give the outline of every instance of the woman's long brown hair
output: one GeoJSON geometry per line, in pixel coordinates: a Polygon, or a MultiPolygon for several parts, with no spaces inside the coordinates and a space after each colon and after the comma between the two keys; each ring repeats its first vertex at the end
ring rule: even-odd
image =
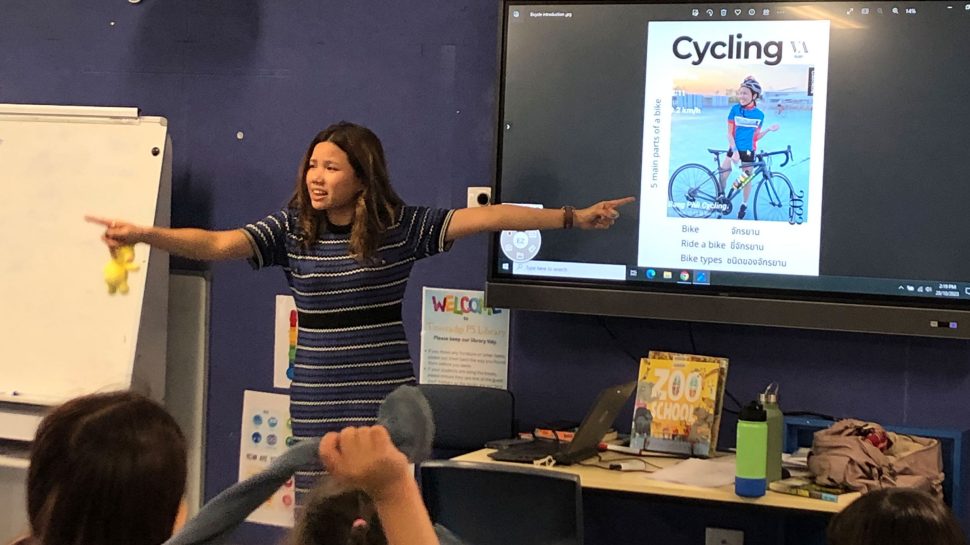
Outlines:
{"type": "Polygon", "coordinates": [[[391,187],[382,144],[376,135],[365,127],[347,122],[341,122],[330,126],[315,136],[309,145],[300,167],[294,194],[290,201],[290,206],[298,211],[298,222],[304,238],[303,247],[308,248],[316,241],[321,222],[326,220],[324,213],[316,210],[312,207],[306,181],[306,175],[314,148],[321,142],[330,142],[346,153],[350,164],[364,188],[357,197],[349,244],[350,252],[358,261],[366,261],[374,256],[386,230],[393,225],[404,202],[391,187]]]}

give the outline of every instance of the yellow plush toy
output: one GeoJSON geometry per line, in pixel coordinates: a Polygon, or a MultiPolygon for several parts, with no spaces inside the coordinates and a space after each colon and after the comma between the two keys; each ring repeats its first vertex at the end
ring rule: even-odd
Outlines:
{"type": "Polygon", "coordinates": [[[134,259],[134,246],[126,245],[118,247],[114,250],[111,261],[104,267],[104,275],[108,288],[109,294],[114,294],[116,291],[122,294],[127,294],[129,290],[127,282],[128,271],[138,271],[138,266],[133,263],[134,259]]]}

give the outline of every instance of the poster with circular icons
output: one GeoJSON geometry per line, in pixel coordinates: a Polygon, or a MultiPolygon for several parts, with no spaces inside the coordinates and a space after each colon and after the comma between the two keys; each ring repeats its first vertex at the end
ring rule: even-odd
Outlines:
{"type": "MultiPolygon", "coordinates": [[[[244,394],[240,439],[239,481],[242,481],[266,469],[274,459],[284,453],[293,441],[291,423],[289,413],[289,399],[287,395],[246,390],[244,394]]],[[[294,505],[295,501],[294,480],[291,478],[269,499],[246,519],[249,522],[285,527],[292,527],[294,523],[294,505]]]]}

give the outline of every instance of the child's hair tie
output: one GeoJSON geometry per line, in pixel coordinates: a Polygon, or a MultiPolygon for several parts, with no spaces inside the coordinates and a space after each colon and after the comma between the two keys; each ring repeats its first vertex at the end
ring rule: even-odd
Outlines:
{"type": "Polygon", "coordinates": [[[352,526],[353,529],[359,529],[357,528],[365,529],[369,526],[368,525],[367,521],[362,518],[358,517],[353,521],[352,526]]]}

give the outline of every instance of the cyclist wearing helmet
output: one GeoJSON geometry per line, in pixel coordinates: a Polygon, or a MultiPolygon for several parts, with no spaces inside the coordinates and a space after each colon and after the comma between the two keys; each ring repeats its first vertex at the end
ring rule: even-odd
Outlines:
{"type": "MultiPolygon", "coordinates": [[[[778,130],[779,126],[775,124],[763,130],[764,114],[757,106],[757,101],[762,95],[762,86],[753,76],[747,76],[739,87],[737,95],[738,103],[732,107],[728,116],[728,149],[727,156],[721,165],[720,182],[723,188],[733,168],[733,163],[743,162],[748,163],[753,162],[758,140],[769,132],[778,130]]],[[[752,167],[743,167],[743,173],[734,184],[735,188],[743,187],[743,200],[738,212],[737,219],[744,219],[748,200],[751,188],[749,182],[752,167]]]]}

